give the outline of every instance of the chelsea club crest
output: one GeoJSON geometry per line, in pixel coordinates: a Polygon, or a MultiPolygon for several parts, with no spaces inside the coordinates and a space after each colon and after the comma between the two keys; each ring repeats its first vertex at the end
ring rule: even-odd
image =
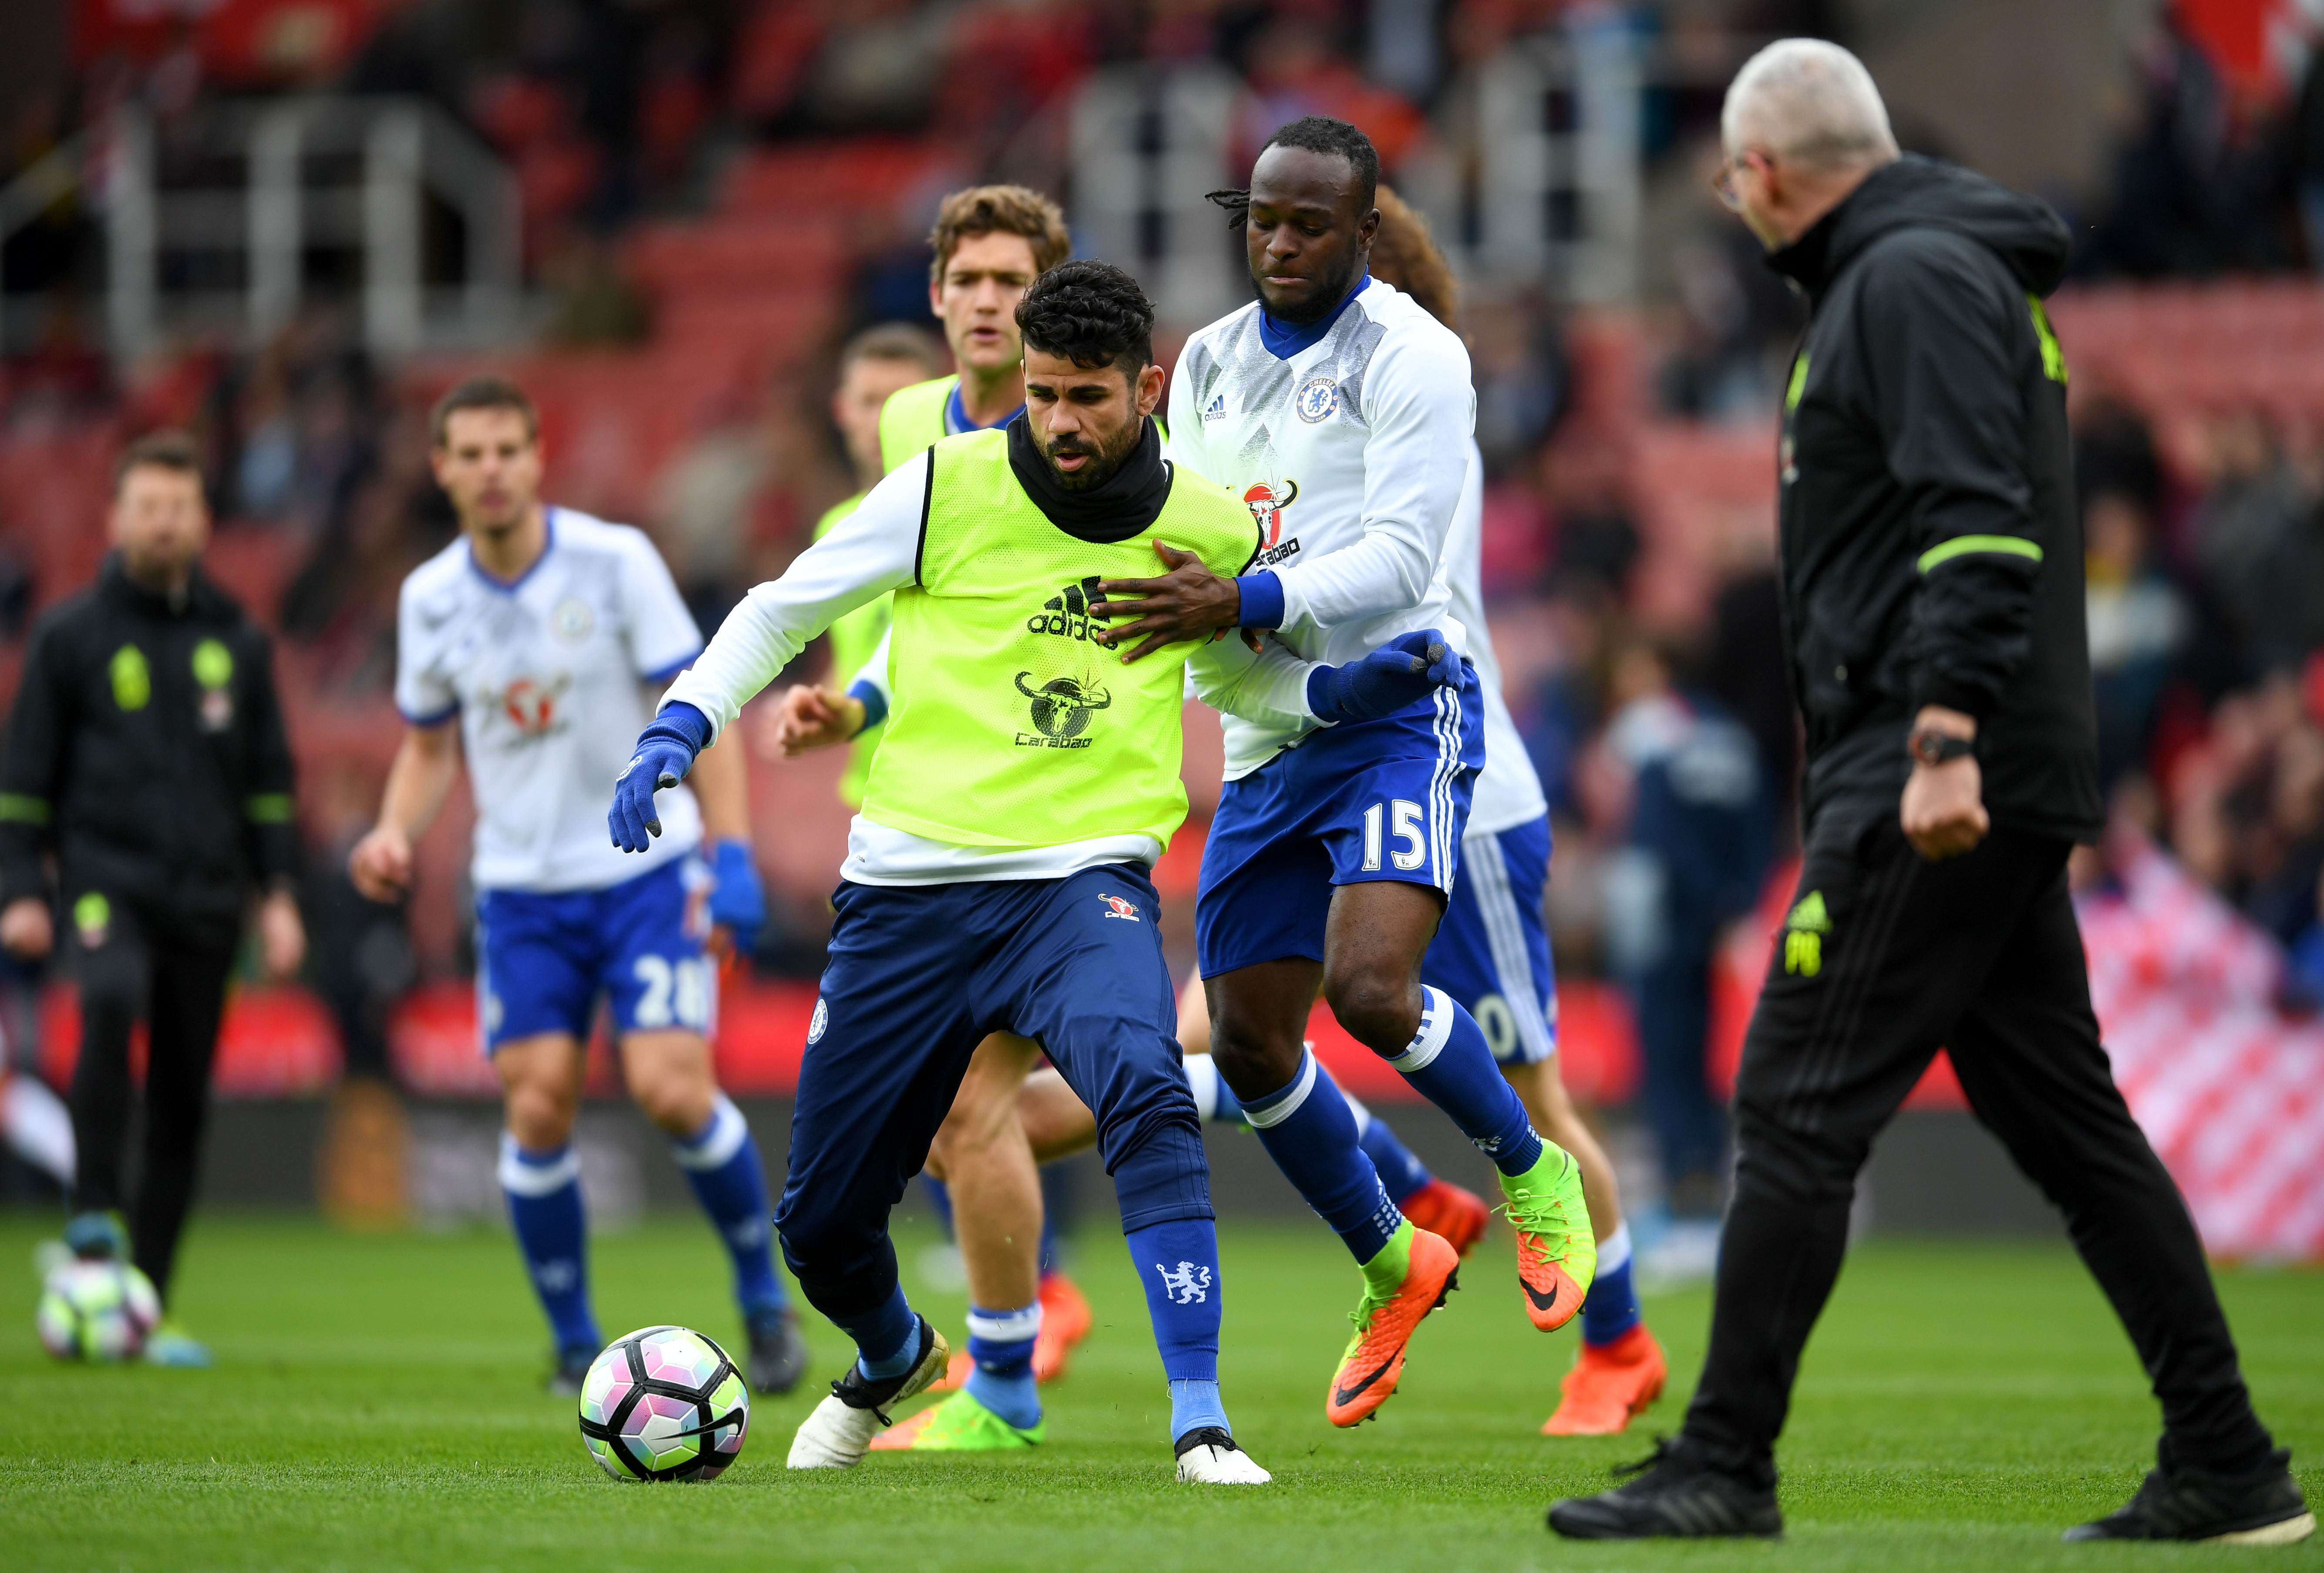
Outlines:
{"type": "Polygon", "coordinates": [[[1298,418],[1308,424],[1320,424],[1337,411],[1340,400],[1336,380],[1325,373],[1318,373],[1306,379],[1298,388],[1294,397],[1294,408],[1298,418]]]}

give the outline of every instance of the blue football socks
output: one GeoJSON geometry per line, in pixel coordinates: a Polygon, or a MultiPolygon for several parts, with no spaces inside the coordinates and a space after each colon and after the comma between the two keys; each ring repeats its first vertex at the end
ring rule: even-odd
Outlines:
{"type": "Polygon", "coordinates": [[[1214,1221],[1207,1218],[1169,1220],[1128,1231],[1126,1240],[1131,1261],[1144,1287],[1157,1346],[1173,1394],[1173,1440],[1194,1425],[1227,1425],[1217,1388],[1217,1363],[1222,1309],[1214,1221]]]}
{"type": "Polygon", "coordinates": [[[710,1119],[694,1136],[672,1140],[672,1152],[727,1249],[733,1267],[735,1292],[748,1323],[757,1327],[782,1311],[787,1299],[773,1265],[768,1195],[759,1151],[743,1115],[723,1092],[717,1095],[710,1119]]]}
{"type": "Polygon", "coordinates": [[[537,1295],[551,1324],[560,1354],[595,1353],[604,1343],[589,1303],[586,1268],[586,1227],[578,1155],[569,1142],[545,1153],[523,1149],[512,1133],[503,1133],[498,1176],[507,1200],[512,1223],[537,1295]]]}
{"type": "Polygon", "coordinates": [[[866,1377],[873,1380],[899,1376],[910,1371],[917,1360],[918,1320],[899,1283],[883,1303],[860,1315],[830,1319],[854,1340],[859,1349],[858,1366],[866,1377]]]}
{"type": "Polygon", "coordinates": [[[1581,1312],[1583,1343],[1601,1347],[1614,1342],[1643,1320],[1633,1281],[1633,1251],[1627,1221],[1599,1241],[1596,1272],[1581,1312]]]}
{"type": "Polygon", "coordinates": [[[1342,1092],[1359,1129],[1359,1145],[1373,1163],[1387,1194],[1399,1205],[1431,1181],[1432,1173],[1400,1141],[1385,1122],[1375,1116],[1357,1099],[1342,1092]]]}
{"type": "Polygon", "coordinates": [[[1038,1299],[1033,1304],[1010,1311],[994,1311],[972,1306],[967,1316],[968,1351],[975,1364],[965,1388],[976,1401],[1012,1427],[1028,1430],[1039,1424],[1043,1414],[1032,1366],[1035,1344],[1041,1326],[1042,1310],[1038,1299]]]}
{"type": "Polygon", "coordinates": [[[1209,1426],[1231,1432],[1217,1381],[1174,1380],[1168,1383],[1172,1404],[1171,1434],[1174,1442],[1192,1430],[1209,1426]]]}
{"type": "Polygon", "coordinates": [[[1539,1160],[1544,1147],[1519,1098],[1499,1071],[1482,1030],[1468,1011],[1440,989],[1425,986],[1420,1028],[1403,1053],[1388,1060],[1413,1087],[1446,1113],[1465,1136],[1489,1157],[1505,1177],[1526,1173],[1539,1160]]]}
{"type": "Polygon", "coordinates": [[[1311,1052],[1305,1052],[1294,1079],[1281,1090],[1244,1103],[1245,1116],[1281,1170],[1312,1208],[1339,1234],[1360,1265],[1375,1258],[1403,1221],[1370,1159],[1361,1151],[1350,1106],[1311,1052]]]}

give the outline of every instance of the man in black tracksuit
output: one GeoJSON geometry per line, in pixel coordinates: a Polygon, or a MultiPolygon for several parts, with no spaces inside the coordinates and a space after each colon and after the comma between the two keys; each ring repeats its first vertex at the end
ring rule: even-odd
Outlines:
{"type": "Polygon", "coordinates": [[[2061,353],[2039,301],[2063,276],[2070,237],[2049,208],[1962,169],[1896,154],[1868,76],[1836,46],[1786,41],[1747,66],[1729,92],[1722,189],[1813,310],[1788,382],[1781,429],[1780,557],[1791,682],[1806,722],[1803,869],[1744,1049],[1735,1096],[1737,1172],[1721,1246],[1710,1351],[1682,1432],[1630,1486],[1552,1508],[1559,1532],[1594,1538],[1778,1532],[1773,1457],[1803,1346],[1840,1272],[1854,1184],[1872,1140],[1943,1046],[1977,1114],[2065,1216],[2073,1241],[2131,1335],[2164,1412],[2158,1467],[2128,1507],[2068,1537],[2294,1540],[2313,1528],[2295,1482],[2255,1414],[2188,1209],[2114,1086],[2094,1016],[2064,866],[2072,842],[2095,839],[2103,825],[2061,353]]]}
{"type": "MultiPolygon", "coordinates": [[[[44,956],[53,945],[49,856],[80,991],[82,1043],[70,1095],[78,1163],[68,1243],[85,1255],[121,1249],[112,1214],[124,1203],[121,1161],[131,1099],[130,1035],[139,1017],[149,1022],[143,1165],[129,1222],[134,1260],[166,1298],[178,1238],[193,1194],[214,1043],[254,885],[265,891],[259,911],[262,956],[271,972],[296,970],[304,941],[289,887],[297,869],[291,769],[265,634],[199,568],[208,528],[197,448],[168,433],[133,445],[117,470],[111,525],[115,545],[95,584],[43,616],[31,639],[0,763],[0,943],[23,956],[44,956]]],[[[201,1348],[174,1330],[148,1344],[148,1357],[172,1363],[202,1363],[201,1348]]]]}

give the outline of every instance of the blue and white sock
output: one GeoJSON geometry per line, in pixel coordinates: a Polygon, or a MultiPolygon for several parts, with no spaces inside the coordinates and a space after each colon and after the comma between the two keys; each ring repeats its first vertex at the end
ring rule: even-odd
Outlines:
{"type": "Polygon", "coordinates": [[[1280,1168],[1307,1202],[1341,1236],[1360,1265],[1375,1258],[1404,1220],[1369,1157],[1361,1150],[1349,1104],[1311,1052],[1303,1052],[1299,1071],[1286,1087],[1244,1104],[1245,1117],[1280,1168]]]}
{"type": "Polygon", "coordinates": [[[867,1378],[877,1380],[902,1375],[913,1368],[918,1352],[918,1320],[899,1283],[883,1303],[860,1315],[830,1319],[853,1339],[859,1349],[858,1367],[867,1378]]]}
{"type": "Polygon", "coordinates": [[[548,1152],[532,1152],[521,1146],[512,1134],[503,1132],[498,1177],[507,1200],[512,1224],[538,1297],[550,1322],[560,1354],[595,1353],[604,1343],[589,1302],[586,1265],[586,1224],[577,1153],[569,1142],[548,1152]]]}
{"type": "Polygon", "coordinates": [[[1185,1057],[1184,1063],[1201,1120],[1239,1125],[1246,1123],[1246,1115],[1242,1105],[1220,1075],[1213,1058],[1208,1054],[1193,1054],[1185,1057]]]}
{"type": "Polygon", "coordinates": [[[1045,1278],[1058,1269],[1057,1238],[1054,1219],[1054,1210],[1048,1207],[1045,1196],[1043,1214],[1038,1247],[1038,1268],[1040,1275],[1045,1278]]]}
{"type": "Polygon", "coordinates": [[[1615,1341],[1642,1321],[1642,1311],[1633,1283],[1633,1250],[1627,1220],[1599,1242],[1596,1274],[1582,1309],[1582,1338],[1585,1344],[1602,1347],[1615,1341]]]}
{"type": "Polygon", "coordinates": [[[1400,1141],[1384,1121],[1376,1117],[1357,1099],[1343,1092],[1358,1127],[1360,1146],[1372,1161],[1388,1196],[1399,1205],[1433,1179],[1432,1173],[1400,1141]]]}
{"type": "Polygon", "coordinates": [[[1141,1228],[1127,1234],[1128,1250],[1146,1292],[1153,1330],[1172,1398],[1172,1440],[1204,1425],[1230,1429],[1219,1394],[1217,1363],[1222,1309],[1214,1221],[1205,1219],[1171,1220],[1141,1228]]]}
{"type": "Polygon", "coordinates": [[[786,1295],[773,1266],[768,1193],[760,1154],[744,1116],[722,1091],[705,1127],[689,1137],[673,1139],[670,1149],[730,1254],[733,1270],[735,1293],[748,1324],[756,1327],[780,1314],[786,1304],[786,1295]]]}
{"type": "Polygon", "coordinates": [[[1538,1162],[1544,1147],[1519,1098],[1499,1070],[1482,1029],[1463,1007],[1439,988],[1425,987],[1420,1028],[1402,1053],[1387,1060],[1417,1090],[1440,1108],[1506,1177],[1524,1174],[1538,1162]]]}
{"type": "Polygon", "coordinates": [[[1043,1310],[1038,1302],[1012,1311],[992,1311],[972,1306],[967,1316],[968,1351],[975,1364],[965,1389],[980,1403],[1014,1428],[1028,1430],[1039,1424],[1043,1414],[1032,1366],[1034,1348],[1042,1322],[1043,1310]]]}

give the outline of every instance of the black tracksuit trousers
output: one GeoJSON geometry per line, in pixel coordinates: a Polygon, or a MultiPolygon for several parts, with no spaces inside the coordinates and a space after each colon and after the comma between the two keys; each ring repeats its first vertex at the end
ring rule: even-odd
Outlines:
{"type": "Polygon", "coordinates": [[[1712,1329],[1703,1376],[1686,1417],[1683,1444],[1719,1467],[1766,1482],[1804,1343],[1833,1286],[1843,1258],[1854,1182],[1871,1144],[1942,1045],[1975,1112],[2064,1216],[2073,1242],[2127,1329],[2163,1408],[2163,1460],[2234,1471],[2258,1466],[2273,1443],[2254,1413],[2203,1252],[2184,1201],[2114,1085],[2089,999],[2085,956],[2066,884],[2067,842],[1997,829],[1972,853],[1931,864],[1906,842],[1893,809],[1817,826],[1806,848],[1800,884],[1745,1043],[1735,1096],[1737,1169],[1718,1270],[1712,1329]]]}
{"type": "Polygon", "coordinates": [[[69,1097],[78,1156],[74,1210],[121,1209],[127,1214],[134,1263],[151,1278],[166,1302],[178,1242],[196,1191],[201,1141],[209,1103],[209,1080],[226,986],[235,955],[236,931],[213,923],[187,923],[129,901],[114,900],[103,931],[76,934],[76,970],[79,989],[83,1037],[69,1097]],[[133,1095],[130,1053],[133,1027],[141,1017],[149,1023],[143,1161],[134,1202],[124,1206],[123,1161],[133,1095]]]}

